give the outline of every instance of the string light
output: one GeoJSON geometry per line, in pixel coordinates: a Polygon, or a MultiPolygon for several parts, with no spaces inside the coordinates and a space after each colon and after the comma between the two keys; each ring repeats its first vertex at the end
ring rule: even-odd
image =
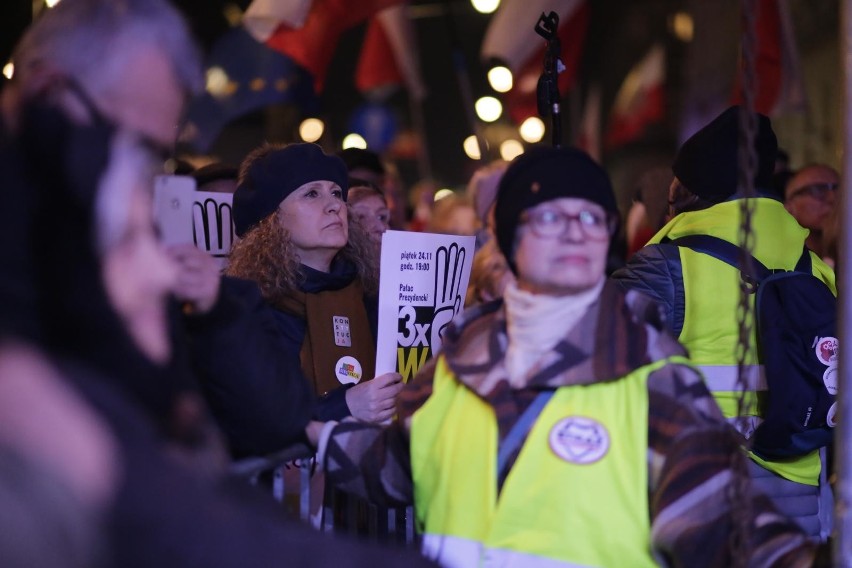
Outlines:
{"type": "Polygon", "coordinates": [[[471,4],[476,11],[483,14],[489,14],[494,12],[498,8],[500,4],[500,0],[471,0],[471,4]]]}
{"type": "Polygon", "coordinates": [[[490,85],[495,91],[502,93],[510,91],[513,85],[513,76],[510,70],[504,66],[497,66],[490,69],[487,74],[487,78],[490,85]]]}
{"type": "Polygon", "coordinates": [[[465,153],[470,159],[477,160],[481,159],[481,154],[479,145],[476,136],[470,135],[464,140],[463,144],[463,148],[465,153]]]}
{"type": "Polygon", "coordinates": [[[367,145],[366,141],[363,137],[355,133],[351,133],[344,137],[342,144],[343,149],[353,148],[366,149],[367,145]]]}
{"type": "Polygon", "coordinates": [[[320,119],[314,118],[307,118],[301,122],[299,129],[299,133],[302,140],[306,142],[315,142],[320,139],[324,131],[324,123],[320,119]]]}
{"type": "Polygon", "coordinates": [[[486,97],[482,97],[476,101],[475,106],[476,113],[479,118],[485,122],[493,122],[500,118],[502,111],[502,105],[499,100],[493,97],[487,96],[486,97]]]}
{"type": "Polygon", "coordinates": [[[502,159],[506,161],[511,161],[524,152],[524,148],[520,141],[512,139],[506,139],[500,146],[500,154],[502,159]]]}
{"type": "Polygon", "coordinates": [[[543,138],[545,131],[545,124],[538,116],[532,116],[523,121],[523,122],[519,128],[519,134],[523,140],[529,143],[537,143],[543,138]]]}

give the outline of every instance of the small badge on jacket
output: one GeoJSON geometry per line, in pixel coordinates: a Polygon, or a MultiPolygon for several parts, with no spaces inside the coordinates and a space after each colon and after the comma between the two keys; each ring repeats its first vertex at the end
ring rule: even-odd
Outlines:
{"type": "Polygon", "coordinates": [[[335,345],[343,347],[352,347],[349,318],[344,316],[333,316],[333,322],[335,345]]]}
{"type": "Polygon", "coordinates": [[[559,457],[567,462],[582,465],[592,464],[600,460],[607,454],[610,443],[610,438],[606,427],[593,419],[581,416],[571,416],[558,421],[551,430],[549,436],[549,443],[552,451],[559,457]]]}
{"type": "Polygon", "coordinates": [[[335,374],[338,380],[342,384],[357,384],[360,380],[362,378],[363,372],[361,364],[354,357],[348,356],[343,356],[335,363],[335,374]]]}

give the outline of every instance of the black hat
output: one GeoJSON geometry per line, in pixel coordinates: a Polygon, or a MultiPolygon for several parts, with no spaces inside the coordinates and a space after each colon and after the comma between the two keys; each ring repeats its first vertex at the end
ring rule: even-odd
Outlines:
{"type": "Polygon", "coordinates": [[[195,179],[197,188],[201,188],[205,185],[214,182],[224,180],[236,181],[238,177],[238,168],[229,164],[221,162],[213,162],[197,169],[188,174],[195,179]]]}
{"type": "Polygon", "coordinates": [[[346,165],[348,171],[352,171],[358,169],[364,169],[379,176],[385,175],[385,169],[378,154],[369,150],[358,148],[347,148],[337,152],[337,156],[341,158],[346,165]]]}
{"type": "Polygon", "coordinates": [[[522,212],[544,202],[560,198],[582,198],[598,204],[609,213],[617,213],[617,206],[608,174],[584,152],[571,148],[536,147],[519,156],[511,163],[500,181],[495,205],[495,230],[498,245],[514,272],[513,248],[516,231],[522,212]]]}
{"type": "MultiPolygon", "coordinates": [[[[734,106],[729,108],[686,141],[678,152],[672,167],[673,173],[687,190],[705,200],[714,203],[721,203],[737,192],[738,182],[739,117],[740,107],[734,106]]],[[[755,138],[758,165],[754,180],[756,188],[767,190],[772,189],[773,175],[778,148],[777,140],[768,117],[757,113],[758,128],[755,138]]]]}
{"type": "Polygon", "coordinates": [[[242,178],[233,196],[233,216],[236,233],[241,237],[253,226],[274,212],[285,198],[301,186],[312,181],[326,180],[335,183],[342,189],[345,201],[348,188],[348,175],[345,165],[341,159],[335,156],[325,154],[318,145],[310,143],[297,143],[263,153],[255,158],[249,157],[248,160],[254,160],[242,171],[242,178]]]}

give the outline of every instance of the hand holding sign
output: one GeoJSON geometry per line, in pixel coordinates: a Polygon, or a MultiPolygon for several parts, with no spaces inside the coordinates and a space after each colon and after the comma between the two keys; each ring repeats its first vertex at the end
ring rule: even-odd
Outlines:
{"type": "Polygon", "coordinates": [[[360,383],[349,389],[346,393],[346,401],[352,416],[361,421],[375,423],[379,423],[391,418],[395,412],[396,398],[403,386],[401,374],[396,373],[387,373],[376,377],[372,380],[360,383]]]}
{"type": "Polygon", "coordinates": [[[215,259],[205,252],[190,244],[171,246],[168,251],[178,268],[178,274],[172,292],[179,301],[184,302],[191,307],[192,312],[196,314],[203,314],[210,311],[218,299],[220,287],[220,280],[219,267],[215,259]]]}
{"type": "Polygon", "coordinates": [[[461,283],[466,252],[464,248],[459,247],[457,243],[453,243],[448,247],[441,247],[437,249],[435,257],[435,288],[434,297],[435,309],[431,329],[430,345],[433,355],[439,351],[442,344],[443,332],[462,307],[461,283]]]}

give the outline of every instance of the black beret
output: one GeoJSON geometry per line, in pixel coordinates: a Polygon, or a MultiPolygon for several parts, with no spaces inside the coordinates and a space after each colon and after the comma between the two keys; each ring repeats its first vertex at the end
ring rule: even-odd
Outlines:
{"type": "Polygon", "coordinates": [[[274,212],[285,198],[304,184],[314,181],[326,180],[335,183],[342,189],[345,201],[348,188],[348,174],[344,162],[336,156],[325,154],[318,145],[310,143],[295,143],[269,152],[255,159],[246,170],[233,196],[233,215],[236,234],[242,237],[249,229],[274,212]]]}
{"type": "Polygon", "coordinates": [[[362,168],[380,176],[386,174],[385,169],[378,154],[369,150],[358,148],[348,148],[340,151],[336,154],[345,162],[348,171],[350,171],[362,168]]]}
{"type": "Polygon", "coordinates": [[[544,202],[560,198],[582,198],[598,204],[608,213],[617,213],[617,206],[609,178],[603,168],[582,151],[570,148],[535,147],[520,155],[511,163],[501,179],[498,189],[495,208],[495,229],[498,246],[514,272],[513,248],[516,231],[522,212],[544,202]]]}
{"type": "Polygon", "coordinates": [[[238,168],[229,164],[221,162],[213,162],[197,169],[188,174],[195,179],[197,187],[200,188],[209,183],[222,180],[231,180],[236,181],[238,177],[238,168]]]}
{"type": "MultiPolygon", "coordinates": [[[[739,165],[738,157],[739,139],[739,106],[734,106],[729,108],[687,140],[679,150],[672,166],[673,173],[687,190],[705,200],[714,203],[721,203],[737,192],[739,165]]],[[[754,181],[756,188],[771,191],[778,146],[777,139],[768,117],[758,113],[757,118],[758,129],[755,138],[758,165],[754,181]]]]}

